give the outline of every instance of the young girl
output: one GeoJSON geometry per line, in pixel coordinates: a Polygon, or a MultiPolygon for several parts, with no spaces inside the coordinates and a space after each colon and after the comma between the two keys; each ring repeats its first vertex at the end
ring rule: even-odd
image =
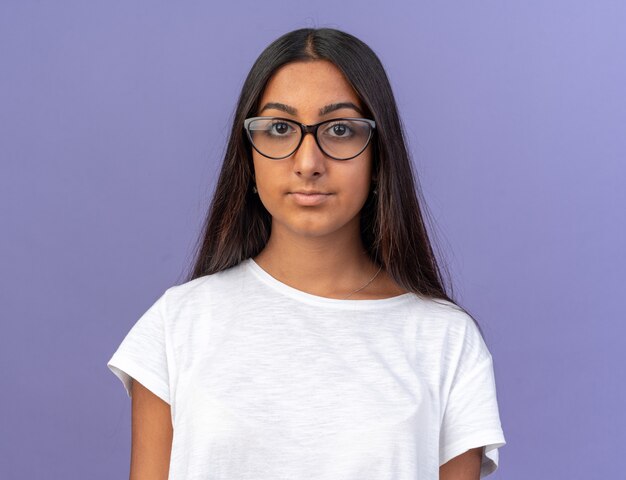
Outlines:
{"type": "Polygon", "coordinates": [[[446,294],[425,226],[398,112],[386,73],[375,53],[359,39],[338,29],[297,29],[273,41],[256,60],[242,88],[223,164],[190,278],[186,283],[169,287],[135,324],[107,364],[132,398],[131,479],[277,480],[282,479],[367,480],[480,479],[498,468],[498,448],[506,444],[500,423],[492,359],[477,322],[446,294]]]}

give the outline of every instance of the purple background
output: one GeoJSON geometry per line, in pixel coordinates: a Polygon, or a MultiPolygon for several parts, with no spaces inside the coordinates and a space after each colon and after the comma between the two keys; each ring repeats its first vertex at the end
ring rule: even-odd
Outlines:
{"type": "Polygon", "coordinates": [[[369,4],[363,1],[267,2],[44,2],[4,0],[0,5],[0,101],[1,323],[0,476],[4,479],[128,479],[130,448],[130,399],[105,364],[135,321],[167,287],[182,282],[215,181],[239,90],[251,65],[267,44],[283,33],[301,27],[337,27],[360,37],[380,56],[392,82],[426,199],[436,223],[434,232],[449,263],[459,299],[482,324],[494,360],[502,425],[507,439],[494,480],[623,478],[622,455],[626,440],[624,379],[626,202],[626,1],[476,1],[369,4]]]}

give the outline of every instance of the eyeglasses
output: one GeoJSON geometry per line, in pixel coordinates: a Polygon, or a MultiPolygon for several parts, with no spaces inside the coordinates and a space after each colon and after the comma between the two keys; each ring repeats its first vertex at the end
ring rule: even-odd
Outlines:
{"type": "Polygon", "coordinates": [[[336,160],[347,160],[355,157],[362,153],[368,145],[375,129],[375,120],[360,118],[335,118],[312,125],[306,125],[293,120],[277,117],[252,117],[244,120],[244,128],[253,147],[260,154],[271,159],[281,159],[292,155],[300,146],[305,134],[309,133],[313,134],[318,146],[323,153],[336,160]]]}

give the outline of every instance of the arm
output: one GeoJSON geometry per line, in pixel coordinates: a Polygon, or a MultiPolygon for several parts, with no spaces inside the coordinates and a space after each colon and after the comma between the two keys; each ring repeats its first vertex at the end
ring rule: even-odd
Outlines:
{"type": "Polygon", "coordinates": [[[132,438],[130,476],[130,480],[167,480],[169,472],[169,465],[173,433],[170,410],[169,405],[137,381],[133,379],[132,384],[132,438]]]}
{"type": "Polygon", "coordinates": [[[477,448],[471,449],[453,458],[446,463],[440,466],[439,471],[439,480],[480,480],[480,474],[483,447],[479,447],[477,448]]]}

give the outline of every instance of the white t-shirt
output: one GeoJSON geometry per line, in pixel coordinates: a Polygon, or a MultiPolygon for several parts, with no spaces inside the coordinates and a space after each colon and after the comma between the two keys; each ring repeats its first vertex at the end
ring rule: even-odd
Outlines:
{"type": "Polygon", "coordinates": [[[348,480],[436,480],[441,465],[471,448],[484,446],[480,478],[497,470],[498,448],[506,444],[499,417],[492,357],[471,317],[444,300],[424,299],[412,293],[378,300],[331,299],[303,292],[277,280],[249,258],[235,267],[167,289],[130,330],[107,365],[121,379],[129,396],[133,377],[170,405],[173,429],[169,480],[275,480],[290,479],[348,480]]]}

